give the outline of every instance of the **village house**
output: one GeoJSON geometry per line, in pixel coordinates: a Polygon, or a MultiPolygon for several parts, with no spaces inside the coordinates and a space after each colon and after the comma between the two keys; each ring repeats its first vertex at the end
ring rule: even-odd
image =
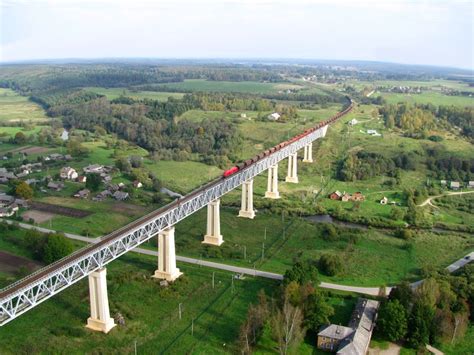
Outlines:
{"type": "Polygon", "coordinates": [[[357,303],[347,327],[333,324],[322,327],[317,337],[317,347],[323,350],[335,352],[342,355],[366,355],[376,321],[379,305],[378,301],[360,298],[357,303]]]}
{"type": "Polygon", "coordinates": [[[355,119],[350,120],[348,123],[348,125],[352,126],[357,124],[358,123],[357,119],[353,118],[355,119]]]}
{"type": "Polygon", "coordinates": [[[102,201],[106,199],[107,197],[112,195],[112,193],[108,190],[104,190],[95,196],[92,200],[95,201],[102,201]]]}
{"type": "Polygon", "coordinates": [[[343,202],[347,202],[351,199],[351,195],[348,193],[344,192],[341,198],[342,203],[343,202]]]}
{"type": "Polygon", "coordinates": [[[267,118],[268,120],[272,121],[276,121],[280,119],[281,115],[279,113],[275,112],[273,113],[268,115],[267,118]]]}
{"type": "Polygon", "coordinates": [[[80,176],[78,176],[77,181],[77,182],[82,183],[86,183],[87,179],[87,177],[82,175],[80,176]]]}
{"type": "Polygon", "coordinates": [[[342,196],[342,193],[339,191],[335,191],[329,195],[329,198],[332,200],[340,200],[342,196]]]}
{"type": "Polygon", "coordinates": [[[64,183],[60,182],[56,182],[50,181],[47,185],[48,188],[55,191],[61,191],[64,187],[64,183]]]}
{"type": "Polygon", "coordinates": [[[70,167],[62,167],[60,171],[60,175],[61,179],[74,180],[77,178],[78,178],[78,174],[76,170],[70,167]]]}
{"type": "Polygon", "coordinates": [[[474,181],[468,181],[467,187],[470,188],[474,188],[474,181]]]}
{"type": "Polygon", "coordinates": [[[128,199],[129,195],[127,192],[117,191],[113,194],[113,196],[116,200],[121,201],[128,199]]]}
{"type": "Polygon", "coordinates": [[[78,198],[82,198],[83,199],[88,197],[90,193],[90,190],[87,189],[83,189],[79,191],[75,194],[74,193],[74,197],[78,198]]]}
{"type": "Polygon", "coordinates": [[[356,193],[352,194],[351,199],[352,201],[359,202],[363,202],[365,200],[365,196],[360,192],[354,192],[356,193]]]}
{"type": "Polygon", "coordinates": [[[386,205],[388,202],[388,198],[384,196],[380,201],[381,206],[382,205],[386,205]]]}
{"type": "Polygon", "coordinates": [[[143,184],[139,181],[137,180],[136,179],[133,183],[134,188],[142,188],[143,184]]]}
{"type": "Polygon", "coordinates": [[[83,168],[84,173],[89,174],[87,173],[95,174],[99,174],[103,172],[104,168],[102,165],[94,164],[90,165],[89,165],[83,168]]]}
{"type": "Polygon", "coordinates": [[[460,188],[460,183],[457,181],[451,181],[450,184],[450,188],[453,190],[459,190],[460,188]]]}
{"type": "Polygon", "coordinates": [[[447,180],[440,180],[440,182],[441,186],[446,187],[447,185],[447,180]]]}

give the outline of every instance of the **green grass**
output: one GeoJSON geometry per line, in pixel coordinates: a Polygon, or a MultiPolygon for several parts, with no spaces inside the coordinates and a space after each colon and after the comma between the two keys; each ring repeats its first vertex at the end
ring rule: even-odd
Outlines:
{"type": "Polygon", "coordinates": [[[159,180],[163,182],[164,186],[174,191],[182,193],[188,192],[207,182],[221,174],[221,170],[216,167],[197,162],[189,161],[182,162],[170,161],[162,161],[154,162],[146,160],[145,166],[158,177],[159,180]]]}
{"type": "Polygon", "coordinates": [[[421,269],[428,266],[444,267],[474,249],[472,242],[462,236],[454,234],[437,234],[421,231],[413,241],[411,249],[406,247],[407,242],[375,230],[367,230],[360,235],[356,244],[351,244],[345,240],[325,241],[319,226],[301,219],[287,219],[283,222],[280,216],[259,212],[254,220],[237,218],[237,209],[223,208],[221,212],[221,231],[225,242],[220,248],[210,247],[201,244],[206,230],[206,210],[199,211],[178,224],[176,234],[177,254],[199,258],[210,258],[217,261],[279,273],[284,273],[298,258],[316,260],[324,253],[333,253],[342,256],[346,266],[344,274],[334,277],[321,276],[327,281],[351,285],[376,286],[393,284],[405,279],[412,280],[419,278],[421,269]],[[263,243],[265,258],[261,259],[263,243]],[[246,259],[244,259],[244,248],[246,253],[246,259]],[[264,240],[266,227],[267,234],[264,240]]]}
{"type": "Polygon", "coordinates": [[[0,88],[0,121],[7,122],[32,121],[45,121],[48,119],[43,109],[38,105],[28,100],[28,98],[20,95],[10,89],[0,88]]]}
{"type": "Polygon", "coordinates": [[[126,326],[117,326],[108,335],[88,330],[84,326],[90,314],[87,279],[81,281],[3,327],[0,333],[0,353],[5,354],[30,353],[129,353],[134,351],[135,341],[138,353],[144,354],[165,352],[170,353],[234,353],[239,350],[235,342],[238,336],[239,328],[246,315],[249,303],[254,302],[260,289],[266,289],[268,294],[276,286],[275,282],[263,279],[246,278],[245,280],[234,280],[232,288],[230,273],[216,271],[196,266],[178,265],[184,274],[174,285],[165,289],[160,287],[158,281],[151,278],[156,266],[156,258],[129,254],[109,264],[107,277],[110,309],[112,317],[119,312],[125,317],[126,326]],[[178,318],[178,306],[181,302],[183,308],[182,319],[178,318]],[[212,288],[212,273],[215,273],[215,289],[212,288]],[[191,323],[194,319],[194,335],[191,334],[191,323]]]}
{"type": "Polygon", "coordinates": [[[110,100],[116,99],[121,96],[124,96],[132,98],[136,100],[151,99],[161,101],[167,101],[169,97],[180,98],[185,94],[181,93],[165,92],[143,91],[131,91],[125,88],[113,88],[91,87],[85,87],[84,90],[92,92],[99,94],[104,95],[110,100]]]}
{"type": "Polygon", "coordinates": [[[236,92],[262,94],[276,93],[281,90],[294,89],[301,89],[302,86],[288,83],[266,83],[247,81],[236,82],[222,81],[209,81],[202,79],[190,79],[183,82],[173,83],[167,83],[162,85],[170,88],[174,88],[189,92],[196,91],[223,92],[236,92]]]}
{"type": "Polygon", "coordinates": [[[32,129],[26,129],[22,127],[0,127],[0,137],[14,137],[16,133],[21,132],[22,132],[27,136],[38,133],[42,129],[47,127],[45,126],[36,126],[32,129]]]}
{"type": "Polygon", "coordinates": [[[462,339],[457,341],[453,344],[444,344],[440,345],[439,349],[447,355],[472,355],[474,347],[474,327],[471,323],[468,327],[467,331],[465,335],[462,339]]]}
{"type": "Polygon", "coordinates": [[[439,92],[426,91],[419,94],[386,93],[381,93],[381,96],[385,98],[388,103],[394,104],[400,102],[426,104],[430,103],[436,105],[447,105],[464,106],[474,107],[474,97],[460,96],[452,96],[443,94],[439,92]]]}

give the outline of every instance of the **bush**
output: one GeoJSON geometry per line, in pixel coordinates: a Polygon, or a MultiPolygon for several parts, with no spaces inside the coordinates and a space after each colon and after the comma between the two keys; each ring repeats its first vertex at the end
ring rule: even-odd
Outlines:
{"type": "Polygon", "coordinates": [[[73,246],[70,240],[64,236],[59,234],[52,234],[47,237],[47,241],[44,247],[43,257],[42,258],[44,262],[49,264],[62,258],[70,254],[73,250],[73,246]]]}
{"type": "Polygon", "coordinates": [[[284,277],[284,284],[288,284],[293,281],[295,281],[302,285],[310,282],[316,285],[319,283],[319,279],[318,270],[315,263],[309,259],[305,261],[299,261],[294,264],[291,269],[286,271],[284,277]]]}
{"type": "Polygon", "coordinates": [[[344,265],[341,256],[333,254],[323,254],[319,260],[319,264],[318,265],[321,272],[329,276],[334,276],[341,273],[344,269],[344,265]]]}

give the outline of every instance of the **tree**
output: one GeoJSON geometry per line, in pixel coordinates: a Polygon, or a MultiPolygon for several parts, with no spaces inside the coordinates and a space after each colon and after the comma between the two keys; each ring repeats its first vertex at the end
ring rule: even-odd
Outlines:
{"type": "Polygon", "coordinates": [[[14,139],[14,143],[17,144],[23,144],[25,143],[27,139],[26,135],[22,132],[17,132],[15,135],[14,139]]]}
{"type": "Polygon", "coordinates": [[[401,303],[397,299],[392,301],[388,301],[383,303],[379,313],[377,325],[379,326],[381,333],[385,335],[389,341],[395,342],[401,340],[405,335],[407,331],[407,317],[405,309],[401,303]]]}
{"type": "Polygon", "coordinates": [[[284,284],[288,284],[292,281],[295,281],[300,284],[305,284],[309,282],[315,285],[319,284],[319,277],[317,268],[315,263],[309,259],[305,261],[299,261],[294,264],[291,269],[289,269],[285,272],[284,279],[284,284]]]}
{"type": "Polygon", "coordinates": [[[118,159],[115,164],[116,166],[121,172],[128,173],[131,171],[132,167],[132,166],[128,158],[124,157],[123,157],[119,159],[118,159]]]}
{"type": "Polygon", "coordinates": [[[69,139],[69,140],[66,146],[68,153],[72,156],[80,156],[87,155],[88,153],[88,149],[82,145],[80,141],[76,139],[69,139]]]}
{"type": "Polygon", "coordinates": [[[409,319],[408,326],[408,339],[409,344],[415,348],[418,348],[430,343],[430,338],[434,325],[433,323],[435,311],[434,308],[429,305],[420,302],[416,302],[413,307],[413,309],[409,319]]]}
{"type": "Polygon", "coordinates": [[[277,310],[272,318],[272,326],[274,339],[277,341],[280,354],[287,354],[291,348],[299,344],[304,335],[304,330],[302,326],[303,320],[303,315],[301,309],[292,305],[288,300],[285,300],[282,308],[277,310]]]}
{"type": "Polygon", "coordinates": [[[46,245],[44,246],[43,261],[49,264],[62,258],[70,254],[73,250],[73,246],[70,240],[63,235],[59,234],[50,234],[47,239],[46,245]]]}
{"type": "Polygon", "coordinates": [[[413,292],[411,287],[409,283],[407,282],[402,282],[402,283],[392,288],[390,293],[389,296],[389,300],[398,300],[401,305],[405,308],[405,309],[407,313],[409,309],[412,302],[413,292]]]}
{"type": "Polygon", "coordinates": [[[305,315],[305,325],[309,328],[315,331],[319,329],[321,325],[329,324],[329,319],[334,313],[334,309],[326,300],[323,294],[319,291],[315,290],[313,294],[309,295],[309,296],[306,302],[304,311],[305,315]]]}
{"type": "Polygon", "coordinates": [[[319,267],[322,272],[329,276],[334,276],[342,272],[344,268],[344,265],[342,259],[339,255],[331,254],[324,254],[320,257],[319,262],[319,267]]]}
{"type": "Polygon", "coordinates": [[[33,190],[26,182],[22,181],[16,186],[15,192],[16,196],[18,196],[22,198],[27,200],[32,198],[33,196],[33,190]]]}
{"type": "Polygon", "coordinates": [[[93,191],[97,191],[99,190],[102,183],[102,179],[99,174],[87,174],[86,177],[86,186],[89,190],[93,191]]]}

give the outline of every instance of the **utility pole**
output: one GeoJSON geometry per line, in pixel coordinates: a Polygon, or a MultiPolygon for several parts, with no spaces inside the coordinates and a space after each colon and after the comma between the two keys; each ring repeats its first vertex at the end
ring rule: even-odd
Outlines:
{"type": "Polygon", "coordinates": [[[246,246],[244,246],[244,260],[248,259],[246,257],[246,246]]]}
{"type": "Polygon", "coordinates": [[[192,337],[194,334],[194,319],[192,319],[191,330],[192,337]]]}
{"type": "Polygon", "coordinates": [[[233,295],[234,289],[234,274],[232,274],[231,283],[231,292],[233,295]]]}
{"type": "Polygon", "coordinates": [[[214,290],[215,286],[215,272],[213,272],[212,275],[212,287],[214,290]]]}
{"type": "Polygon", "coordinates": [[[134,351],[135,355],[137,355],[137,342],[135,339],[134,344],[134,351]]]}
{"type": "Polygon", "coordinates": [[[264,233],[264,240],[266,240],[267,234],[267,229],[265,226],[264,233]]]}
{"type": "Polygon", "coordinates": [[[182,303],[179,303],[178,307],[179,309],[178,308],[179,312],[179,318],[181,321],[182,317],[182,303]]]}
{"type": "Polygon", "coordinates": [[[262,243],[262,261],[264,258],[264,253],[265,247],[265,243],[262,243]]]}

